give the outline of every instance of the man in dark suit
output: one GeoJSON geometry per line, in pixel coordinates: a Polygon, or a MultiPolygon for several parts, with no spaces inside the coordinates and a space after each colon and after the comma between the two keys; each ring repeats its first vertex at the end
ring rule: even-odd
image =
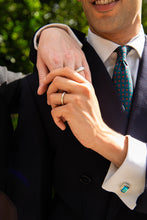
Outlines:
{"type": "MultiPolygon", "coordinates": [[[[107,1],[89,1],[82,0],[83,7],[90,26],[90,33],[88,41],[82,33],[75,32],[83,45],[83,50],[86,56],[91,72],[93,86],[86,80],[71,69],[65,68],[50,72],[46,79],[45,83],[51,83],[47,95],[39,96],[36,93],[38,86],[37,69],[33,74],[21,81],[21,93],[19,109],[19,121],[14,139],[15,149],[13,152],[10,180],[11,184],[11,196],[18,210],[18,216],[21,220],[26,219],[88,219],[121,219],[128,218],[133,220],[142,219],[146,219],[147,215],[146,205],[147,201],[146,188],[146,150],[147,136],[146,132],[147,128],[147,105],[146,101],[147,95],[146,80],[147,68],[145,60],[147,55],[147,51],[146,40],[141,28],[141,1],[137,0],[133,1],[133,6],[131,0],[107,1]],[[121,45],[131,47],[131,51],[128,54],[128,65],[133,72],[133,83],[134,91],[130,110],[129,113],[122,103],[109,74],[113,71],[111,65],[113,58],[116,62],[116,51],[114,51],[111,62],[106,59],[110,47],[115,49],[121,45]],[[138,49],[135,44],[141,42],[138,49]],[[96,48],[95,40],[98,42],[98,48],[96,48]],[[51,107],[46,104],[46,98],[48,98],[48,103],[51,107]],[[104,59],[101,55],[105,54],[104,59]]],[[[123,69],[127,61],[126,59],[123,63],[123,69]]]]}

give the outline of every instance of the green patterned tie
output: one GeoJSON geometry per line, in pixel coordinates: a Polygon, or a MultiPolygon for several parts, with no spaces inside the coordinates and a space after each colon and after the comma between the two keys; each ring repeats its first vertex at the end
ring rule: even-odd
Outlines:
{"type": "Polygon", "coordinates": [[[112,82],[113,80],[114,85],[116,88],[120,96],[121,101],[125,109],[129,116],[129,112],[131,108],[131,105],[133,93],[133,84],[131,76],[128,65],[126,59],[127,54],[128,54],[131,49],[129,46],[121,46],[116,49],[117,55],[117,59],[114,70],[113,75],[112,82]]]}

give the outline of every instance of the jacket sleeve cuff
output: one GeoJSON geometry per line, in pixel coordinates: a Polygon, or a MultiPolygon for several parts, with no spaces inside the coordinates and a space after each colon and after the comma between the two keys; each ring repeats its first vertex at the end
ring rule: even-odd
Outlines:
{"type": "Polygon", "coordinates": [[[34,47],[37,51],[38,47],[38,40],[42,31],[45,29],[52,27],[54,27],[62,29],[66,31],[78,44],[82,49],[82,47],[83,45],[76,36],[68,25],[57,23],[52,23],[54,24],[49,24],[44,26],[37,31],[34,37],[34,47]]]}
{"type": "Polygon", "coordinates": [[[133,209],[136,207],[136,202],[138,197],[144,192],[145,186],[146,163],[146,156],[147,152],[146,148],[146,144],[135,139],[127,135],[128,139],[128,150],[126,158],[121,166],[118,169],[112,162],[110,166],[107,174],[102,185],[102,188],[106,190],[106,191],[113,192],[118,195],[119,198],[125,203],[128,208],[133,209]]]}

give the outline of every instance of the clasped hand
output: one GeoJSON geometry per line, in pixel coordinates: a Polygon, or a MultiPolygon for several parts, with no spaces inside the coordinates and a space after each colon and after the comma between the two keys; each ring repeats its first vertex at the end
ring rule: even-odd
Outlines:
{"type": "Polygon", "coordinates": [[[99,107],[92,84],[87,81],[84,77],[72,70],[66,67],[67,68],[58,69],[54,71],[50,72],[46,78],[46,83],[51,83],[48,89],[47,94],[47,101],[49,105],[51,105],[52,109],[51,113],[55,123],[60,129],[64,130],[66,127],[64,121],[66,121],[70,127],[73,133],[76,137],[84,146],[89,147],[91,146],[94,139],[94,137],[99,126],[97,124],[103,124],[99,107]],[[64,97],[64,105],[61,105],[61,101],[62,91],[65,91],[66,93],[64,97]]]}
{"type": "Polygon", "coordinates": [[[93,87],[91,83],[85,79],[85,78],[75,71],[67,67],[52,71],[48,74],[44,83],[49,85],[47,93],[47,102],[52,108],[51,114],[56,125],[62,130],[66,129],[65,121],[67,122],[72,132],[82,145],[95,151],[111,161],[119,165],[124,159],[126,152],[122,156],[121,152],[124,151],[124,147],[125,137],[117,133],[108,127],[104,122],[102,118],[100,110],[98,101],[93,87]],[[61,102],[63,91],[66,92],[64,96],[64,105],[61,105],[61,102]]]}

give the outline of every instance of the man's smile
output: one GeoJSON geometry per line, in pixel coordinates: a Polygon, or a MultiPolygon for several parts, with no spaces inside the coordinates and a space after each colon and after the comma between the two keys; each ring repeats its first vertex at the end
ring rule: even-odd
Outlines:
{"type": "Polygon", "coordinates": [[[116,1],[120,1],[118,0],[92,0],[92,4],[99,5],[104,5],[109,4],[116,1]]]}
{"type": "Polygon", "coordinates": [[[112,10],[115,5],[116,5],[118,1],[121,1],[119,0],[91,0],[91,2],[95,7],[97,11],[102,12],[106,12],[112,10]]]}

